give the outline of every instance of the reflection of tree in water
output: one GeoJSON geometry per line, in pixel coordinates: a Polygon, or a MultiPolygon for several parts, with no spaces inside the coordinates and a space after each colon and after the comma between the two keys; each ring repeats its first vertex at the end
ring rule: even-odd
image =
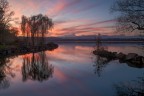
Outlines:
{"type": "Polygon", "coordinates": [[[10,85],[9,78],[8,80],[8,75],[14,78],[15,76],[15,74],[11,71],[14,70],[10,67],[11,65],[11,63],[9,58],[0,58],[0,89],[4,89],[9,87],[10,85]]]}
{"type": "Polygon", "coordinates": [[[139,76],[138,80],[133,81],[126,83],[122,83],[114,85],[114,86],[116,90],[117,95],[115,96],[144,96],[144,76],[140,77],[139,76]]]}
{"type": "Polygon", "coordinates": [[[96,64],[92,65],[95,67],[94,73],[98,75],[99,77],[101,74],[101,73],[105,67],[111,60],[110,60],[106,58],[101,57],[97,55],[94,62],[96,64]]]}
{"type": "Polygon", "coordinates": [[[28,79],[41,81],[46,80],[50,77],[52,76],[54,68],[53,66],[48,64],[48,60],[46,55],[45,52],[41,52],[39,53],[32,53],[32,55],[24,56],[23,61],[22,71],[23,81],[27,81],[28,79]]]}
{"type": "MultiPolygon", "coordinates": [[[[103,69],[107,64],[108,63],[112,60],[107,59],[109,58],[104,58],[98,55],[95,56],[95,60],[94,63],[96,64],[92,65],[95,67],[94,73],[98,75],[99,76],[100,76],[102,71],[103,71],[103,69]]],[[[104,50],[108,49],[107,48],[102,46],[101,36],[99,33],[96,39],[96,46],[95,50],[99,51],[104,50]]]]}
{"type": "Polygon", "coordinates": [[[96,47],[94,51],[93,52],[94,55],[96,55],[95,58],[95,66],[94,64],[95,68],[96,66],[95,73],[99,74],[97,75],[100,76],[100,74],[105,66],[111,61],[115,60],[119,60],[119,63],[126,63],[128,66],[138,68],[143,68],[144,66],[144,62],[143,64],[144,57],[139,55],[135,53],[123,54],[125,53],[120,52],[120,53],[108,51],[106,47],[105,49],[102,45],[101,39],[99,34],[96,40],[96,47]]]}

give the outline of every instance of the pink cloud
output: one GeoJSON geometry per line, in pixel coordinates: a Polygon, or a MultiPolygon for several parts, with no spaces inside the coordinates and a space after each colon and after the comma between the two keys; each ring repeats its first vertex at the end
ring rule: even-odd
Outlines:
{"type": "Polygon", "coordinates": [[[91,0],[88,4],[87,2],[89,1],[85,0],[47,0],[9,0],[10,3],[12,7],[13,8],[11,9],[15,11],[15,17],[19,17],[20,18],[19,21],[20,21],[22,15],[30,16],[35,14],[44,13],[46,12],[47,15],[51,17],[54,21],[55,27],[54,25],[54,30],[47,35],[54,36],[60,36],[64,35],[64,36],[68,35],[75,36],[76,34],[80,34],[85,33],[90,34],[98,32],[107,32],[111,31],[114,27],[112,27],[112,24],[117,21],[115,19],[111,20],[106,20],[97,22],[97,21],[95,22],[89,18],[81,17],[83,18],[73,16],[75,17],[72,16],[77,14],[75,13],[79,13],[87,11],[100,5],[99,2],[96,2],[92,3],[91,0]],[[66,17],[66,14],[68,14],[69,17],[66,17]],[[82,4],[85,4],[83,7],[82,4]],[[73,14],[70,17],[69,15],[73,14]],[[59,19],[55,19],[55,17],[57,18],[59,19]],[[63,18],[60,17],[63,16],[63,18]],[[93,33],[90,33],[91,32],[93,33]]]}
{"type": "Polygon", "coordinates": [[[64,75],[64,71],[63,73],[60,69],[56,68],[55,67],[54,74],[58,80],[65,82],[63,81],[67,80],[67,78],[65,74],[64,75]]]}
{"type": "Polygon", "coordinates": [[[66,9],[68,9],[73,6],[83,1],[84,0],[74,0],[71,2],[66,1],[68,0],[62,0],[58,2],[52,7],[52,8],[48,10],[47,14],[53,17],[57,17],[64,14],[62,13],[66,13],[65,14],[70,12],[66,9]]]}
{"type": "MultiPolygon", "coordinates": [[[[109,32],[111,33],[115,28],[117,26],[111,25],[113,22],[116,22],[116,20],[106,20],[104,21],[96,22],[87,24],[83,22],[85,24],[77,25],[79,24],[74,24],[78,26],[76,26],[72,25],[72,26],[64,28],[64,26],[60,26],[60,28],[56,29],[55,28],[55,32],[53,32],[49,35],[55,34],[55,36],[72,36],[83,35],[87,35],[85,34],[90,35],[100,33],[102,32],[106,34],[109,32]],[[105,25],[105,24],[109,24],[110,25],[105,25]]],[[[62,21],[60,24],[63,23],[62,21]]],[[[77,23],[76,21],[75,23],[77,23]]]]}

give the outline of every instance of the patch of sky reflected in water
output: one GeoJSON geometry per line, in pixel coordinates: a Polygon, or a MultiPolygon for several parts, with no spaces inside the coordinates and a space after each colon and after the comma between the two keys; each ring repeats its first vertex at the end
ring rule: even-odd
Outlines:
{"type": "MultiPolygon", "coordinates": [[[[95,64],[96,56],[92,54],[92,50],[93,52],[96,44],[84,44],[78,43],[80,44],[59,44],[59,48],[54,50],[55,51],[48,51],[41,53],[30,54],[18,56],[13,58],[9,60],[10,62],[9,67],[5,65],[5,72],[6,76],[5,77],[3,82],[1,78],[0,84],[4,85],[0,85],[0,96],[111,96],[115,94],[114,84],[116,84],[120,82],[124,82],[134,80],[138,78],[136,77],[142,76],[144,72],[144,68],[140,68],[132,67],[129,66],[125,63],[121,63],[117,60],[112,61],[105,65],[100,72],[100,74],[98,77],[96,70],[97,70],[97,66],[95,66],[95,64]],[[50,74],[47,74],[43,72],[38,72],[34,71],[35,68],[39,68],[40,67],[39,71],[44,70],[50,74]],[[33,56],[36,58],[34,63],[37,64],[41,64],[39,65],[32,65],[33,58],[33,56]],[[3,84],[9,84],[9,86],[5,87],[2,86],[6,86],[3,84]],[[47,64],[49,66],[42,65],[41,63],[47,64]],[[48,67],[48,70],[44,69],[48,67]],[[15,76],[10,76],[13,74],[15,76]],[[35,66],[34,68],[31,66],[35,66]],[[30,71],[33,70],[33,72],[30,71]]],[[[115,52],[131,53],[136,53],[143,56],[144,48],[141,47],[143,46],[133,45],[118,45],[112,44],[114,45],[103,45],[105,46],[107,50],[115,52]]]]}

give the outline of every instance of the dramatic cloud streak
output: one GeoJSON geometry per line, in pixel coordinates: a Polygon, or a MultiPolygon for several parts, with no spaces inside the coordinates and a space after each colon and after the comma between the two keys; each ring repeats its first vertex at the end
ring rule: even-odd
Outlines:
{"type": "MultiPolygon", "coordinates": [[[[35,14],[39,14],[40,13],[48,15],[49,17],[53,19],[55,26],[53,31],[49,33],[49,35],[54,36],[70,36],[89,35],[94,35],[98,33],[104,33],[102,34],[108,33],[112,33],[113,29],[114,29],[114,25],[113,25],[116,20],[111,19],[114,18],[109,14],[109,10],[110,4],[108,3],[104,3],[104,0],[9,0],[11,7],[11,9],[15,11],[15,17],[18,17],[20,21],[22,15],[30,16],[35,14]]],[[[113,0],[111,0],[108,2],[113,2],[113,0]]]]}

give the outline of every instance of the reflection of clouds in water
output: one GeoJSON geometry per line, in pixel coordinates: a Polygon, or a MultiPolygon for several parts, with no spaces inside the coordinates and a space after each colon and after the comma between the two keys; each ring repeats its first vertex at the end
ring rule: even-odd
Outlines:
{"type": "MultiPolygon", "coordinates": [[[[69,94],[73,96],[78,94],[78,96],[83,96],[84,93],[88,96],[93,96],[93,94],[96,96],[96,92],[98,92],[104,94],[103,96],[107,95],[112,96],[113,89],[111,89],[113,82],[118,81],[116,82],[122,81],[131,80],[139,75],[143,70],[142,68],[141,70],[134,68],[129,68],[129,66],[125,66],[125,64],[120,64],[118,61],[110,62],[109,65],[105,67],[101,77],[102,78],[98,78],[93,72],[93,68],[94,69],[92,65],[94,63],[90,58],[92,54],[90,53],[94,50],[93,46],[84,44],[84,46],[80,44],[74,45],[73,43],[72,45],[68,44],[69,45],[62,45],[57,49],[53,51],[46,51],[46,57],[49,57],[43,61],[48,61],[48,63],[53,65],[54,67],[53,78],[52,78],[41,83],[32,81],[28,77],[28,81],[26,83],[22,82],[22,78],[21,69],[23,65],[23,63],[24,55],[16,58],[11,59],[12,63],[11,67],[15,70],[12,71],[16,74],[16,77],[12,79],[13,78],[10,78],[12,82],[11,88],[7,89],[7,94],[10,94],[9,96],[11,96],[11,93],[11,92],[15,92],[17,94],[21,94],[24,96],[28,96],[32,94],[43,94],[55,96],[59,95],[64,94],[64,96],[68,96],[69,94]],[[26,92],[22,91],[25,90],[26,92]],[[105,93],[102,92],[105,91],[105,93]],[[134,74],[132,75],[129,74],[134,74]],[[69,93],[74,93],[72,94],[69,93]]],[[[118,50],[124,52],[124,51],[130,49],[128,48],[135,50],[135,49],[136,48],[132,47],[125,48],[116,46],[114,50],[114,46],[111,46],[107,48],[110,50],[117,51],[118,50]]],[[[38,56],[34,56],[37,58],[35,62],[36,64],[40,63],[42,59],[38,56]],[[36,61],[40,60],[39,62],[36,61]]],[[[32,53],[31,56],[26,56],[25,59],[27,58],[31,58],[30,62],[32,59],[32,53]]],[[[5,96],[0,91],[0,95],[5,96]]],[[[31,68],[29,65],[28,69],[31,68]]],[[[41,55],[42,57],[42,54],[38,54],[41,55]]]]}
{"type": "Polygon", "coordinates": [[[143,51],[144,53],[144,48],[141,47],[143,46],[120,46],[122,47],[118,46],[109,46],[108,49],[109,51],[116,52],[121,52],[126,54],[131,53],[136,53],[142,56],[144,56],[143,51]]]}
{"type": "Polygon", "coordinates": [[[62,61],[73,62],[77,63],[77,62],[81,63],[84,62],[88,62],[88,58],[92,57],[89,55],[92,54],[88,51],[94,49],[90,47],[75,46],[60,46],[59,48],[52,52],[50,52],[48,51],[47,53],[50,59],[50,60],[54,60],[58,61],[58,60],[62,61]]]}
{"type": "Polygon", "coordinates": [[[20,81],[22,77],[24,81],[27,81],[28,79],[41,81],[46,80],[50,77],[52,77],[52,75],[54,67],[52,65],[48,64],[48,60],[44,52],[40,52],[42,53],[34,53],[34,55],[32,54],[28,54],[20,56],[19,56],[16,58],[6,58],[0,59],[0,89],[4,89],[9,87],[11,82],[19,82],[19,79],[20,81]]]}
{"type": "Polygon", "coordinates": [[[69,78],[66,77],[66,75],[61,69],[57,68],[54,69],[54,74],[55,78],[59,80],[60,81],[64,81],[69,78]]]}

